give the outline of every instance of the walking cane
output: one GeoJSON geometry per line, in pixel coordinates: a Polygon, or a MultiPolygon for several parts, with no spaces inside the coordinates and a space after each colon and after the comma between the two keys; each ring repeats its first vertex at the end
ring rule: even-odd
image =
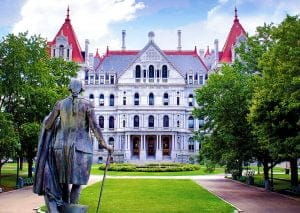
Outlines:
{"type": "Polygon", "coordinates": [[[104,188],[105,178],[106,180],[106,175],[110,162],[111,153],[109,153],[107,157],[105,169],[102,181],[100,193],[97,207],[96,213],[98,213],[100,208],[101,203],[102,193],[104,188]]]}

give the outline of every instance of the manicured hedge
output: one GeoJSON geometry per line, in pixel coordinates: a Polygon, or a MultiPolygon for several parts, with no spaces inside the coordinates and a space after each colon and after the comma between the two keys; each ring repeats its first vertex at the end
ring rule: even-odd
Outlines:
{"type": "MultiPolygon", "coordinates": [[[[190,171],[199,170],[200,166],[199,165],[189,164],[167,163],[157,164],[150,164],[143,165],[127,164],[110,164],[109,170],[112,171],[117,171],[136,172],[171,172],[190,171]]],[[[101,164],[99,168],[100,170],[104,170],[105,168],[105,164],[101,164]]]]}

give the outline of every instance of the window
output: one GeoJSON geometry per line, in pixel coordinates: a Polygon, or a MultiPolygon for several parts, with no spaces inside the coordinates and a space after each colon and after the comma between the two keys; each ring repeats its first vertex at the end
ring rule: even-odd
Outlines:
{"type": "Polygon", "coordinates": [[[104,127],[104,117],[103,116],[99,116],[99,127],[103,129],[104,127]]]}
{"type": "Polygon", "coordinates": [[[126,105],[126,96],[124,96],[123,99],[123,105],[126,105]]]}
{"type": "Polygon", "coordinates": [[[177,92],[176,103],[178,105],[180,105],[180,94],[181,93],[177,92]]]}
{"type": "Polygon", "coordinates": [[[139,95],[140,94],[136,93],[134,95],[134,105],[139,105],[139,95]]]}
{"type": "Polygon", "coordinates": [[[199,84],[202,85],[203,85],[204,81],[203,79],[203,75],[200,75],[199,78],[199,84]]]}
{"type": "Polygon", "coordinates": [[[102,94],[100,94],[99,99],[99,106],[104,106],[104,95],[102,94]]]}
{"type": "Polygon", "coordinates": [[[159,78],[160,76],[160,71],[158,69],[157,72],[156,77],[159,78]]]}
{"type": "Polygon", "coordinates": [[[149,67],[149,78],[154,78],[154,67],[155,66],[151,65],[149,67]]]}
{"type": "Polygon", "coordinates": [[[111,94],[109,100],[109,106],[114,106],[114,96],[115,95],[111,94]]]}
{"type": "Polygon", "coordinates": [[[134,126],[135,128],[139,127],[139,117],[140,116],[136,115],[134,117],[134,126]]]}
{"type": "Polygon", "coordinates": [[[181,121],[177,120],[177,125],[178,129],[180,126],[180,122],[181,121]]]}
{"type": "Polygon", "coordinates": [[[104,84],[104,75],[101,75],[100,78],[100,84],[104,84]]]}
{"type": "Polygon", "coordinates": [[[143,77],[146,78],[146,70],[144,70],[144,73],[143,77]]]}
{"type": "Polygon", "coordinates": [[[89,95],[89,100],[92,102],[94,102],[94,95],[92,94],[89,95]]]}
{"type": "Polygon", "coordinates": [[[122,124],[123,128],[127,127],[126,126],[126,121],[124,120],[123,119],[122,124]]]}
{"type": "Polygon", "coordinates": [[[189,106],[193,106],[194,104],[193,98],[193,94],[190,94],[188,100],[189,106]]]}
{"type": "Polygon", "coordinates": [[[59,57],[63,57],[64,55],[64,47],[65,46],[61,45],[59,47],[59,57]]]}
{"type": "Polygon", "coordinates": [[[163,105],[168,105],[169,104],[169,100],[168,93],[164,93],[163,98],[163,105]]]}
{"type": "Polygon", "coordinates": [[[199,80],[198,79],[198,75],[199,74],[195,73],[194,78],[195,81],[199,80]]]}
{"type": "Polygon", "coordinates": [[[90,84],[94,84],[94,75],[90,75],[90,84]]]}
{"type": "Polygon", "coordinates": [[[167,78],[168,76],[167,66],[165,65],[163,65],[162,68],[162,78],[167,78]]]}
{"type": "Polygon", "coordinates": [[[150,93],[149,96],[149,105],[154,105],[154,97],[153,93],[150,93]]]}
{"type": "Polygon", "coordinates": [[[169,127],[169,117],[166,115],[164,115],[163,120],[163,127],[169,127]]]}
{"type": "Polygon", "coordinates": [[[188,128],[193,129],[194,127],[194,118],[191,116],[189,116],[188,121],[188,128]]]}
{"type": "Polygon", "coordinates": [[[190,75],[188,77],[188,82],[189,84],[193,84],[193,77],[194,76],[190,75]]]}
{"type": "Polygon", "coordinates": [[[109,128],[112,129],[114,128],[114,118],[115,117],[111,116],[109,118],[109,128]]]}
{"type": "Polygon", "coordinates": [[[114,138],[112,137],[110,137],[108,141],[108,143],[110,146],[114,146],[114,138]]]}
{"type": "Polygon", "coordinates": [[[203,127],[204,123],[204,121],[201,117],[198,121],[199,121],[199,128],[203,127]]]}
{"type": "Polygon", "coordinates": [[[188,141],[188,147],[189,151],[193,152],[195,148],[195,143],[192,137],[190,137],[188,141]]]}
{"type": "Polygon", "coordinates": [[[110,78],[110,84],[114,84],[114,75],[111,75],[110,78]]]}
{"type": "Polygon", "coordinates": [[[70,53],[69,55],[70,51],[69,48],[68,50],[67,48],[67,58],[69,61],[70,53]]]}
{"type": "Polygon", "coordinates": [[[148,119],[148,127],[153,128],[154,126],[154,116],[152,115],[150,115],[148,119]]]}
{"type": "Polygon", "coordinates": [[[135,78],[141,78],[141,66],[140,65],[136,65],[135,74],[135,78]]]}

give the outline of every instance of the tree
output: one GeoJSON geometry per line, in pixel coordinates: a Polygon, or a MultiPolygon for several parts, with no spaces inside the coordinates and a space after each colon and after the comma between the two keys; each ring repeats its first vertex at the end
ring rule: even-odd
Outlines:
{"type": "Polygon", "coordinates": [[[255,90],[249,116],[249,120],[254,128],[254,133],[259,139],[260,143],[264,145],[269,151],[273,158],[290,160],[291,165],[291,185],[297,188],[298,184],[297,159],[300,155],[300,121],[299,117],[300,113],[300,66],[299,62],[300,54],[300,44],[299,40],[300,30],[300,22],[298,16],[287,16],[283,22],[276,27],[273,27],[270,32],[270,37],[274,42],[259,60],[258,66],[262,70],[261,79],[255,90]]]}
{"type": "Polygon", "coordinates": [[[251,159],[255,147],[253,138],[251,132],[251,127],[246,120],[246,116],[249,111],[250,102],[252,95],[252,87],[253,75],[243,72],[240,63],[237,63],[232,66],[224,65],[220,73],[216,73],[212,74],[205,85],[196,91],[196,98],[197,102],[200,107],[194,110],[194,115],[199,118],[205,118],[206,123],[196,134],[196,138],[202,142],[201,154],[212,161],[225,164],[228,170],[235,170],[240,176],[242,171],[242,163],[251,159]]]}
{"type": "Polygon", "coordinates": [[[2,167],[10,158],[14,158],[18,149],[19,149],[19,138],[17,133],[15,132],[12,120],[11,119],[12,116],[10,114],[6,113],[0,111],[0,148],[1,146],[0,153],[0,186],[1,184],[1,173],[2,167]]]}
{"type": "MultiPolygon", "coordinates": [[[[37,123],[41,123],[43,119],[49,112],[57,100],[67,95],[67,86],[70,78],[76,76],[76,72],[78,68],[77,64],[73,62],[67,62],[60,58],[56,58],[50,59],[47,50],[46,40],[37,35],[30,36],[26,33],[19,33],[18,35],[8,34],[0,43],[0,109],[12,114],[12,119],[16,127],[16,131],[21,132],[23,123],[27,125],[37,123]]],[[[38,134],[35,132],[30,133],[26,132],[26,137],[21,137],[22,148],[28,147],[26,143],[30,143],[33,147],[37,147],[37,139],[35,143],[29,142],[27,136],[32,136],[38,134]]],[[[21,157],[24,155],[28,157],[32,157],[32,153],[27,153],[22,149],[20,153],[21,157]]],[[[35,127],[28,130],[36,131],[35,127]]]]}

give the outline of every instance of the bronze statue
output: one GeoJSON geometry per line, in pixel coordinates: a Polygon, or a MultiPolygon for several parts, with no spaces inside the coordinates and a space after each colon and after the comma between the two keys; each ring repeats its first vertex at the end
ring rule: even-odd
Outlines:
{"type": "Polygon", "coordinates": [[[73,78],[70,83],[69,88],[71,95],[65,99],[58,101],[55,105],[53,110],[45,119],[40,137],[37,158],[36,173],[33,191],[40,195],[44,195],[46,204],[50,212],[62,212],[65,205],[77,204],[81,189],[81,185],[87,184],[89,178],[92,161],[93,146],[90,134],[90,129],[93,131],[95,136],[102,146],[111,153],[113,151],[111,147],[107,146],[102,135],[100,128],[96,120],[93,105],[87,100],[79,96],[83,89],[82,82],[73,78]]]}

